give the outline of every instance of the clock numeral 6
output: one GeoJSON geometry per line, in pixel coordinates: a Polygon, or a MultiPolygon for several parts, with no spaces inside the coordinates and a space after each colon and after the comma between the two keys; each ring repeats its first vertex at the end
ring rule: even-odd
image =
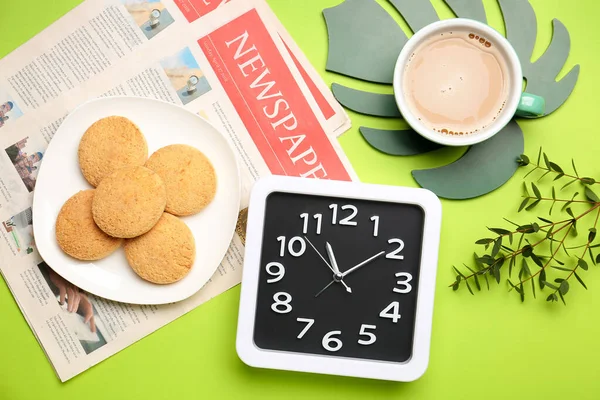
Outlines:
{"type": "Polygon", "coordinates": [[[390,259],[394,259],[403,260],[405,256],[398,254],[403,250],[404,246],[404,242],[400,239],[396,238],[393,238],[388,240],[388,244],[394,244],[394,243],[398,244],[398,247],[394,250],[386,254],[386,258],[390,259]]]}
{"type": "Polygon", "coordinates": [[[275,283],[279,281],[284,278],[285,272],[285,268],[281,263],[275,262],[271,262],[266,265],[266,272],[270,275],[276,277],[271,279],[267,279],[267,284],[275,283]],[[274,267],[276,270],[274,273],[272,270],[274,267]]]}
{"type": "Polygon", "coordinates": [[[274,302],[271,306],[271,309],[275,312],[280,314],[284,314],[288,313],[292,311],[292,307],[290,303],[292,301],[292,297],[289,293],[283,292],[276,292],[273,297],[274,302]]]}
{"type": "MultiPolygon", "coordinates": [[[[299,236],[295,236],[288,241],[287,245],[287,249],[290,255],[294,257],[299,257],[305,253],[306,247],[306,243],[304,239],[299,236]],[[295,248],[297,243],[299,243],[299,248],[297,251],[295,248]]],[[[284,257],[286,248],[286,236],[281,236],[276,239],[280,244],[280,257],[284,257]]]]}
{"type": "Polygon", "coordinates": [[[382,318],[387,318],[392,319],[393,323],[397,323],[401,316],[399,312],[399,302],[397,301],[393,301],[395,302],[390,303],[387,307],[383,309],[379,315],[382,318]]]}
{"type": "Polygon", "coordinates": [[[367,332],[367,329],[371,329],[375,330],[377,326],[373,325],[362,324],[361,328],[359,332],[359,336],[365,336],[369,338],[366,340],[359,339],[357,344],[366,345],[370,345],[376,342],[376,338],[375,334],[371,332],[367,332]]]}
{"type": "Polygon", "coordinates": [[[322,343],[323,348],[328,351],[333,352],[339,351],[342,347],[343,344],[341,340],[337,338],[332,337],[332,336],[337,335],[341,335],[341,331],[337,330],[335,331],[331,331],[326,334],[323,338],[322,343]]]}
{"type": "Polygon", "coordinates": [[[395,288],[394,287],[393,292],[405,294],[411,292],[412,289],[412,285],[408,282],[411,282],[413,278],[411,274],[406,272],[399,272],[394,275],[397,277],[402,277],[406,279],[402,280],[398,280],[396,284],[402,286],[402,288],[395,288]]]}

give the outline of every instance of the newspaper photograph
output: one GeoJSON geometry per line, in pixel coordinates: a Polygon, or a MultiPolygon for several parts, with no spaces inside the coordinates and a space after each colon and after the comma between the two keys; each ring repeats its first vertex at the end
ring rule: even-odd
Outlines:
{"type": "Polygon", "coordinates": [[[313,67],[263,0],[86,0],[55,23],[0,61],[0,249],[0,270],[16,301],[61,381],[66,381],[223,292],[240,283],[245,241],[245,221],[250,190],[258,178],[272,174],[322,179],[353,180],[357,177],[336,138],[350,127],[350,120],[313,67]],[[33,218],[31,208],[38,170],[43,166],[45,150],[63,120],[74,108],[90,99],[111,96],[136,96],[154,98],[179,105],[213,123],[227,139],[238,157],[242,183],[242,193],[238,223],[227,253],[212,278],[199,292],[182,302],[157,306],[133,305],[109,301],[86,292],[68,282],[43,261],[37,251],[32,226],[33,218]]]}

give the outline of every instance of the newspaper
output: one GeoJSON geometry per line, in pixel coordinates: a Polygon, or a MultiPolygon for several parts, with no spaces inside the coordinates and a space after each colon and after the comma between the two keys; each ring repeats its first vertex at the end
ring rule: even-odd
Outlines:
{"type": "Polygon", "coordinates": [[[61,380],[65,381],[94,365],[240,282],[245,240],[245,220],[250,189],[259,177],[272,174],[343,180],[358,179],[335,138],[350,127],[349,119],[305,57],[263,0],[87,0],[0,62],[0,270],[21,310],[61,380]],[[238,154],[241,170],[243,191],[238,226],[228,252],[212,278],[197,294],[182,302],[159,306],[141,306],[113,302],[89,294],[71,284],[53,271],[39,256],[33,235],[31,206],[38,168],[42,165],[45,149],[66,115],[78,105],[92,98],[119,95],[151,97],[178,104],[212,122],[220,128],[238,154]]]}

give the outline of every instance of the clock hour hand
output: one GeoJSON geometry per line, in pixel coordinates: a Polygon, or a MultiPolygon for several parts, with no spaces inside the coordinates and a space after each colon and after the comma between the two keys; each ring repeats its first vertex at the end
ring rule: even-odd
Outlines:
{"type": "Polygon", "coordinates": [[[345,288],[348,293],[352,293],[352,292],[351,288],[347,286],[347,284],[343,281],[343,277],[340,271],[331,246],[328,241],[327,243],[326,241],[326,249],[332,266],[334,271],[334,281],[337,281],[341,283],[345,288]]]}
{"type": "Polygon", "coordinates": [[[358,269],[369,263],[379,257],[385,254],[385,251],[382,251],[377,254],[360,263],[341,274],[342,278],[346,277],[348,275],[358,269]]]}
{"type": "Polygon", "coordinates": [[[309,244],[319,256],[331,270],[334,274],[338,274],[341,272],[335,270],[330,264],[317,249],[309,239],[305,236],[304,237],[309,244]]]}
{"type": "Polygon", "coordinates": [[[340,274],[340,271],[335,258],[331,245],[330,246],[329,242],[326,242],[326,248],[329,258],[330,261],[333,268],[333,272],[336,274],[340,274]]]}

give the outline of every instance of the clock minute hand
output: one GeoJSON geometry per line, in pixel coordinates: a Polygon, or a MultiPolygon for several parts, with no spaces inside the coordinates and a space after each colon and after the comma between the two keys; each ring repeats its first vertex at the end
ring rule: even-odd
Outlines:
{"type": "Polygon", "coordinates": [[[343,273],[342,274],[342,278],[343,278],[358,269],[374,260],[379,257],[385,254],[385,251],[382,251],[377,254],[360,263],[353,267],[343,273]]]}

